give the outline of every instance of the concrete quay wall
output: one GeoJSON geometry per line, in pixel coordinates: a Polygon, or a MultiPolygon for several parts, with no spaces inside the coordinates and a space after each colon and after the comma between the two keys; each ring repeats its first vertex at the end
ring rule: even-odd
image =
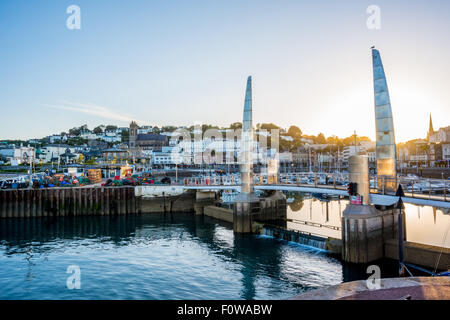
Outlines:
{"type": "MultiPolygon", "coordinates": [[[[404,241],[404,262],[426,267],[431,268],[433,272],[437,264],[437,270],[450,270],[450,249],[446,248],[404,241]]],[[[394,239],[385,242],[384,246],[385,250],[385,257],[388,258],[398,260],[398,241],[394,239]]]]}
{"type": "Polygon", "coordinates": [[[133,213],[137,212],[139,208],[139,200],[135,195],[133,187],[122,186],[124,187],[88,187],[66,188],[36,189],[27,189],[5,190],[0,191],[0,218],[19,218],[71,216],[92,215],[119,215],[133,213]]]}
{"type": "Polygon", "coordinates": [[[204,207],[204,215],[207,216],[220,220],[228,222],[233,223],[233,210],[225,208],[214,206],[208,206],[204,207]]]}
{"type": "Polygon", "coordinates": [[[123,186],[119,187],[88,187],[66,188],[0,190],[0,218],[23,218],[94,215],[115,215],[149,213],[180,212],[194,212],[196,197],[196,191],[177,192],[158,192],[151,194],[154,190],[138,190],[131,186],[123,186]]]}

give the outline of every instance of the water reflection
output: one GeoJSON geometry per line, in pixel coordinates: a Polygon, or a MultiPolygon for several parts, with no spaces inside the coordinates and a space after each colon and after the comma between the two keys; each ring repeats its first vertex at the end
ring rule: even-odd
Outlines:
{"type": "MultiPolygon", "coordinates": [[[[142,215],[95,217],[70,217],[30,219],[8,219],[0,221],[0,268],[7,271],[0,274],[0,298],[9,299],[223,299],[263,299],[286,298],[311,289],[367,278],[366,267],[343,263],[335,256],[293,243],[262,236],[234,234],[230,224],[205,217],[174,213],[142,215]],[[80,264],[83,271],[83,290],[75,292],[65,289],[66,269],[70,264],[80,264]]],[[[288,226],[293,227],[316,234],[320,233],[340,237],[340,231],[332,227],[340,227],[340,218],[347,200],[333,200],[325,201],[298,195],[288,208],[288,226]]],[[[408,238],[416,240],[424,235],[423,231],[417,236],[414,226],[421,225],[430,232],[443,228],[449,217],[439,209],[408,207],[408,238]],[[420,210],[420,219],[415,211],[420,210]]],[[[380,261],[383,277],[396,276],[396,263],[380,261]]]]}
{"type": "Polygon", "coordinates": [[[348,202],[347,200],[320,199],[304,194],[299,194],[295,195],[289,194],[288,197],[293,197],[294,201],[288,205],[287,214],[287,227],[290,229],[296,230],[320,236],[341,239],[341,222],[342,212],[348,202]]]}
{"type": "Polygon", "coordinates": [[[234,235],[231,226],[206,217],[201,218],[186,214],[154,214],[108,217],[71,217],[31,219],[4,219],[0,224],[0,268],[7,271],[0,276],[0,298],[11,299],[64,299],[68,298],[111,299],[121,298],[126,299],[251,299],[286,298],[306,290],[339,283],[344,280],[342,266],[339,260],[322,253],[277,240],[251,235],[234,235]],[[69,264],[80,264],[86,279],[80,292],[69,292],[65,287],[66,269],[69,264]]]}
{"type": "MultiPolygon", "coordinates": [[[[345,199],[326,199],[316,198],[306,194],[287,194],[287,198],[294,198],[294,201],[288,205],[287,215],[288,223],[288,228],[321,236],[341,239],[341,223],[342,213],[349,201],[345,199]]],[[[421,206],[405,203],[406,221],[406,236],[408,241],[450,248],[450,237],[445,237],[446,231],[450,224],[450,220],[449,209],[439,208],[427,206],[421,206]]]]}

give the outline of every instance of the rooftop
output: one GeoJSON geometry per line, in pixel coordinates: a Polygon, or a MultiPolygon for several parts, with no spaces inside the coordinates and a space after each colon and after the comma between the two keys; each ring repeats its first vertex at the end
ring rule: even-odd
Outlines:
{"type": "Polygon", "coordinates": [[[138,141],[147,140],[153,140],[166,141],[167,137],[163,135],[155,134],[139,134],[137,135],[137,139],[138,141]]]}

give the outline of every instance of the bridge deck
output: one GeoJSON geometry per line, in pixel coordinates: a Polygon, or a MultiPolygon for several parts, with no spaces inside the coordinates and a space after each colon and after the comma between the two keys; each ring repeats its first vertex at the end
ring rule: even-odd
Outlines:
{"type": "MultiPolygon", "coordinates": [[[[320,185],[316,187],[312,185],[275,184],[271,185],[254,185],[255,190],[273,190],[299,192],[314,193],[348,196],[347,188],[336,186],[320,185]]],[[[417,194],[405,193],[405,197],[403,197],[403,202],[419,205],[425,205],[443,208],[450,208],[450,202],[442,196],[436,195],[417,194]]],[[[186,189],[203,190],[231,190],[240,191],[240,185],[205,185],[186,185],[182,187],[186,189]]],[[[370,201],[372,204],[385,205],[390,205],[395,203],[398,201],[398,197],[391,195],[374,193],[370,193],[370,201]]]]}

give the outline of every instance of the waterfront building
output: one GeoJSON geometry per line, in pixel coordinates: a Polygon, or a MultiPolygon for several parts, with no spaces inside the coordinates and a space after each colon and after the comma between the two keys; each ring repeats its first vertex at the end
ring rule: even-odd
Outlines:
{"type": "Polygon", "coordinates": [[[31,159],[35,159],[35,152],[33,147],[27,146],[18,146],[14,145],[8,145],[0,147],[0,156],[6,159],[6,161],[11,163],[11,165],[18,165],[22,164],[29,163],[31,159]]]}
{"type": "Polygon", "coordinates": [[[152,154],[152,164],[155,165],[173,165],[177,164],[176,159],[173,154],[172,151],[165,151],[167,152],[159,151],[154,151],[152,154]]]}
{"type": "Polygon", "coordinates": [[[309,155],[308,151],[304,148],[303,147],[299,147],[296,152],[293,152],[292,155],[293,164],[294,162],[297,166],[298,167],[307,167],[309,162],[309,155]]]}
{"type": "Polygon", "coordinates": [[[79,158],[79,154],[77,148],[64,144],[50,144],[44,146],[39,149],[39,153],[37,155],[38,159],[44,163],[57,162],[59,159],[66,162],[66,163],[75,161],[79,158]]]}
{"type": "Polygon", "coordinates": [[[367,150],[366,149],[365,147],[360,145],[355,146],[353,145],[349,145],[351,146],[346,146],[344,147],[342,152],[343,160],[344,162],[348,162],[348,158],[353,155],[365,154],[367,150]]]}
{"type": "Polygon", "coordinates": [[[369,163],[376,163],[376,152],[374,151],[370,151],[372,152],[366,152],[367,157],[368,155],[369,163]]]}
{"type": "Polygon", "coordinates": [[[450,143],[445,143],[443,144],[442,145],[442,160],[447,162],[450,167],[450,143]]]}
{"type": "Polygon", "coordinates": [[[103,156],[103,160],[107,163],[112,163],[116,164],[119,163],[123,163],[129,160],[130,159],[130,155],[129,151],[125,149],[113,148],[108,148],[110,149],[103,150],[102,154],[103,156]]]}

